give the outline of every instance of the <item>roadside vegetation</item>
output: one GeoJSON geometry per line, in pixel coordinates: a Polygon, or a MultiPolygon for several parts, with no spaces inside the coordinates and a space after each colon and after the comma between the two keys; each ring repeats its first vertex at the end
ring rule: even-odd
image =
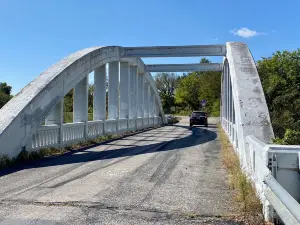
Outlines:
{"type": "Polygon", "coordinates": [[[222,155],[222,161],[228,173],[228,179],[229,187],[234,190],[235,195],[233,197],[239,207],[242,219],[248,224],[255,225],[264,224],[264,219],[262,213],[262,206],[258,198],[257,198],[255,189],[245,175],[241,169],[239,160],[232,146],[223,130],[219,123],[219,130],[221,143],[222,155]]]}
{"type": "Polygon", "coordinates": [[[274,142],[279,144],[300,145],[300,48],[299,50],[288,52],[290,51],[279,51],[275,53],[270,57],[258,61],[257,66],[267,102],[274,131],[276,137],[274,142]]]}

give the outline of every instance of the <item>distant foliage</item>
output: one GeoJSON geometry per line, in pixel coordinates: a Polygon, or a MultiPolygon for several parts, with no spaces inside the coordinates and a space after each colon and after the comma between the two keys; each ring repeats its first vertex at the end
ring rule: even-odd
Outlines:
{"type": "Polygon", "coordinates": [[[5,82],[0,82],[0,108],[1,108],[12,98],[11,93],[12,87],[6,84],[8,83],[5,82]]]}
{"type": "MultiPolygon", "coordinates": [[[[179,79],[178,86],[175,92],[175,103],[185,109],[189,109],[190,111],[197,110],[203,110],[207,112],[212,116],[220,116],[220,99],[221,77],[221,72],[194,72],[187,75],[179,79]],[[201,100],[207,100],[206,106],[203,109],[201,105],[201,100]]],[[[209,59],[203,58],[199,63],[210,63],[209,59]]]]}
{"type": "Polygon", "coordinates": [[[175,73],[157,73],[155,77],[155,80],[156,86],[160,95],[161,100],[163,109],[165,113],[171,113],[171,107],[176,105],[175,104],[174,92],[177,87],[178,82],[178,78],[175,73]]]}
{"type": "Polygon", "coordinates": [[[293,144],[300,144],[299,131],[300,133],[300,49],[291,52],[287,51],[276,52],[271,56],[273,57],[265,58],[257,62],[257,67],[264,91],[270,114],[274,131],[276,137],[275,141],[278,143],[293,144]],[[297,139],[293,137],[297,135],[297,139]]]}

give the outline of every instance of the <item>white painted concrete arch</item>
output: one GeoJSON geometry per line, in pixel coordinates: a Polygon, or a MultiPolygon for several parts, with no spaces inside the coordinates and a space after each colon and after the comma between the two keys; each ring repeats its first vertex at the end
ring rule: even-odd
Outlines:
{"type": "MultiPolygon", "coordinates": [[[[0,110],[0,155],[6,154],[11,157],[16,156],[26,144],[28,140],[45,119],[52,109],[62,100],[65,95],[91,72],[105,64],[116,61],[120,61],[120,55],[122,47],[114,46],[109,47],[93,47],[84,49],[72,54],[53,65],[44,72],[24,88],[0,110]]],[[[156,100],[159,103],[160,113],[163,119],[164,118],[159,96],[152,78],[150,74],[146,72],[145,76],[154,92],[156,100]]],[[[144,64],[141,59],[132,58],[128,59],[124,58],[121,61],[126,61],[133,65],[137,65],[140,72],[144,72],[144,64]]]]}

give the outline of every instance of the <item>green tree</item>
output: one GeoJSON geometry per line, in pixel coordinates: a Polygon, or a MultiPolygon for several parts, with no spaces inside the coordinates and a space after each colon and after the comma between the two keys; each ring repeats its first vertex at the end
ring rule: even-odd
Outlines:
{"type": "MultiPolygon", "coordinates": [[[[257,62],[257,67],[264,91],[272,122],[273,127],[276,137],[282,138],[290,135],[285,135],[287,129],[291,129],[288,132],[291,133],[291,130],[300,131],[300,49],[291,52],[287,51],[279,51],[273,54],[272,57],[264,58],[257,62]]],[[[285,143],[289,143],[288,139],[285,143]]]]}
{"type": "Polygon", "coordinates": [[[171,107],[175,105],[174,91],[175,91],[177,84],[177,76],[174,74],[176,73],[157,73],[155,77],[155,80],[156,86],[160,95],[161,100],[163,109],[165,112],[166,113],[170,113],[171,111],[171,107]]]}
{"type": "MultiPolygon", "coordinates": [[[[204,98],[207,102],[207,103],[204,109],[206,111],[213,116],[219,116],[220,95],[221,77],[221,72],[194,72],[185,76],[179,80],[178,87],[175,93],[175,102],[185,108],[191,110],[189,111],[202,109],[200,103],[204,98]]],[[[211,63],[208,59],[202,57],[200,63],[211,63]]]]}
{"type": "Polygon", "coordinates": [[[4,82],[0,82],[0,92],[5,93],[3,94],[10,95],[11,93],[12,87],[6,84],[8,83],[4,82]]]}
{"type": "Polygon", "coordinates": [[[12,87],[6,84],[8,83],[5,82],[0,82],[0,108],[1,108],[12,98],[11,93],[12,87]]]}
{"type": "Polygon", "coordinates": [[[200,74],[198,73],[191,73],[179,81],[178,87],[176,90],[175,95],[175,99],[176,103],[182,106],[191,110],[194,110],[199,108],[199,93],[201,86],[200,78],[200,74]]]}

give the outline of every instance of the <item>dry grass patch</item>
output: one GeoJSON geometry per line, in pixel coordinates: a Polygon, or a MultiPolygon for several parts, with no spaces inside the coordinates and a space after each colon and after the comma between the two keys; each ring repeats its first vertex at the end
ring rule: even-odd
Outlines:
{"type": "Polygon", "coordinates": [[[234,199],[239,205],[241,210],[242,216],[246,224],[258,225],[259,224],[264,224],[264,221],[262,213],[262,206],[259,199],[257,198],[255,189],[242,171],[240,165],[239,159],[221,126],[219,125],[219,129],[222,151],[222,161],[228,172],[229,182],[230,189],[234,189],[235,193],[234,199]]]}

